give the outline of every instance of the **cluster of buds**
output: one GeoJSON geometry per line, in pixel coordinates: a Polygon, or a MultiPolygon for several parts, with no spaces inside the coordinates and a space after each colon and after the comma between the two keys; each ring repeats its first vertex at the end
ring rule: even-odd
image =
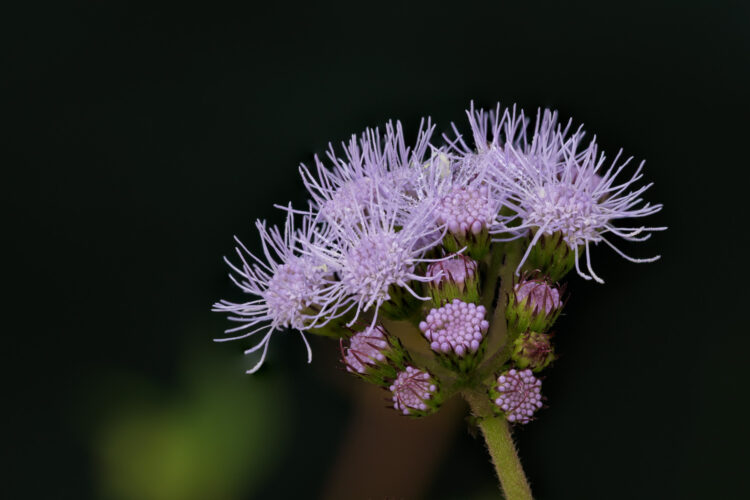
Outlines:
{"type": "MultiPolygon", "coordinates": [[[[539,372],[551,364],[555,358],[554,349],[551,342],[551,334],[545,333],[554,323],[562,310],[563,304],[562,296],[564,289],[551,284],[550,279],[538,272],[533,278],[525,276],[514,285],[508,298],[508,304],[506,308],[506,317],[512,340],[511,358],[516,368],[528,371],[539,372]]],[[[516,419],[516,422],[526,423],[525,421],[516,419]]]]}
{"type": "Polygon", "coordinates": [[[383,387],[390,391],[394,408],[411,417],[422,417],[435,412],[440,406],[442,399],[438,383],[428,372],[412,366],[408,355],[397,338],[391,335],[379,324],[354,334],[348,339],[348,347],[344,347],[342,338],[341,343],[342,360],[347,371],[356,375],[366,381],[383,387]]]}
{"type": "Polygon", "coordinates": [[[549,331],[563,308],[564,287],[557,284],[572,268],[584,279],[603,283],[592,267],[591,248],[601,242],[633,263],[657,260],[628,258],[613,242],[613,237],[642,242],[660,228],[620,223],[656,213],[662,208],[642,201],[645,188],[630,187],[641,178],[641,166],[623,180],[626,164],[618,155],[608,167],[595,141],[585,142],[583,130],[560,124],[554,111],[540,112],[532,128],[524,113],[497,107],[496,111],[468,110],[473,146],[468,145],[461,134],[441,145],[431,142],[435,126],[428,120],[422,124],[415,143],[408,146],[400,123],[388,123],[384,134],[370,128],[344,145],[343,155],[330,147],[330,167],[316,156],[314,168],[299,168],[310,198],[306,211],[285,207],[287,219],[283,229],[258,221],[262,253],[253,253],[238,240],[237,255],[229,264],[233,282],[253,298],[246,302],[218,301],[213,309],[230,314],[232,337],[219,340],[261,339],[245,353],[261,353],[250,373],[260,369],[275,331],[298,330],[312,358],[305,333],[338,338],[346,371],[387,390],[396,410],[408,416],[424,416],[436,411],[445,395],[467,389],[489,392],[497,412],[513,423],[527,423],[541,406],[541,382],[535,376],[555,359],[549,331]],[[351,334],[353,325],[368,325],[351,334]],[[490,376],[498,381],[488,388],[490,376]]]}

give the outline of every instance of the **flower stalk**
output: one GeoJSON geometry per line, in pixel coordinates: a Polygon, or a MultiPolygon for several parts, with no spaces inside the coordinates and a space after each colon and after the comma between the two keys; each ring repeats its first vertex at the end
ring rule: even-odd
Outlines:
{"type": "Polygon", "coordinates": [[[478,394],[472,391],[463,391],[463,396],[469,404],[473,414],[478,418],[478,423],[486,442],[494,466],[505,496],[506,500],[523,500],[532,499],[531,490],[524,472],[513,441],[509,424],[503,416],[493,416],[491,405],[487,403],[486,395],[481,393],[478,394]]]}

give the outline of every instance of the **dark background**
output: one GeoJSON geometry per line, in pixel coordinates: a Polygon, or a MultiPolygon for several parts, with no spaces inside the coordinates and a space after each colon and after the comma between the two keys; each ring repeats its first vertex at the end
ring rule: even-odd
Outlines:
{"type": "MultiPolygon", "coordinates": [[[[604,287],[572,277],[567,315],[557,325],[560,359],[544,382],[550,408],[518,434],[522,459],[539,498],[728,498],[741,497],[747,480],[747,254],[748,89],[750,85],[750,11],[745,1],[519,2],[450,5],[371,2],[319,5],[263,4],[241,10],[217,5],[136,6],[118,2],[38,6],[3,15],[2,139],[3,287],[6,291],[3,360],[4,498],[305,498],[321,496],[351,413],[351,398],[330,383],[339,374],[333,342],[313,338],[314,364],[305,364],[304,347],[296,334],[275,335],[265,369],[254,378],[243,375],[242,343],[214,344],[227,322],[208,309],[217,298],[242,298],[229,282],[220,256],[231,253],[233,233],[257,249],[253,219],[283,220],[271,203],[302,202],[305,196],[295,169],[330,142],[398,117],[413,135],[421,116],[430,114],[444,132],[454,120],[465,130],[464,110],[472,99],[481,106],[517,103],[529,112],[546,105],[584,125],[612,155],[619,148],[647,162],[646,177],[656,183],[647,197],[666,206],[650,223],[670,227],[647,243],[625,248],[638,256],[663,255],[658,264],[629,264],[604,247],[594,251],[596,270],[608,282],[604,287]]],[[[423,497],[432,498],[491,498],[496,485],[482,445],[460,426],[423,497]]]]}

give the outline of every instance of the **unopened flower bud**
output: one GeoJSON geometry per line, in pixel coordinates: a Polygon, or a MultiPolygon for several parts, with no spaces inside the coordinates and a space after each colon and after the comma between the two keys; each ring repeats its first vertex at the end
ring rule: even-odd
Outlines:
{"type": "Polygon", "coordinates": [[[390,385],[388,381],[394,379],[398,371],[404,366],[405,353],[398,339],[389,335],[381,326],[377,325],[353,335],[349,340],[349,347],[344,349],[342,340],[342,357],[348,371],[355,374],[369,382],[386,387],[390,385]]]}
{"type": "Polygon", "coordinates": [[[399,373],[389,388],[392,393],[393,407],[408,416],[419,417],[433,413],[437,410],[442,400],[437,382],[429,373],[408,365],[404,370],[399,373]]]}
{"type": "Polygon", "coordinates": [[[511,422],[524,424],[529,422],[536,411],[542,407],[541,381],[535,377],[530,369],[518,371],[514,368],[498,376],[496,387],[490,392],[498,411],[505,415],[506,419],[511,422]]]}
{"type": "Polygon", "coordinates": [[[488,227],[492,222],[495,215],[488,186],[473,186],[471,187],[458,187],[442,199],[437,208],[438,222],[446,224],[448,232],[444,238],[443,245],[453,253],[466,246],[470,255],[477,259],[482,259],[489,249],[490,241],[488,227]]]}
{"type": "Polygon", "coordinates": [[[527,368],[535,372],[540,371],[549,365],[555,358],[554,351],[550,339],[550,335],[536,332],[527,332],[522,334],[515,340],[511,357],[517,367],[523,369],[527,368]]]}
{"type": "Polygon", "coordinates": [[[464,372],[472,368],[479,357],[479,352],[483,344],[484,335],[488,329],[489,323],[485,319],[486,309],[482,306],[455,300],[438,309],[433,308],[419,326],[426,339],[430,342],[430,346],[449,367],[455,367],[464,372]]]}
{"type": "Polygon", "coordinates": [[[554,323],[562,308],[561,294],[559,289],[550,285],[545,279],[524,279],[513,287],[506,312],[506,317],[511,327],[520,332],[530,330],[544,332],[554,323]]]}
{"type": "Polygon", "coordinates": [[[455,299],[459,299],[465,302],[479,302],[479,286],[477,262],[463,255],[457,255],[452,258],[431,263],[426,269],[426,277],[434,279],[427,284],[434,304],[438,307],[455,299]]]}

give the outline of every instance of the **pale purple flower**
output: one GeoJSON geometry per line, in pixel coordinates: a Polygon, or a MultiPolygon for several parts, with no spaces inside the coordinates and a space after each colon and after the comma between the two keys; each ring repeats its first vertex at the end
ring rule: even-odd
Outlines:
{"type": "Polygon", "coordinates": [[[419,327],[422,332],[430,343],[430,347],[436,352],[449,353],[455,353],[458,357],[462,357],[468,353],[476,353],[490,324],[485,319],[486,310],[484,306],[463,302],[457,298],[438,309],[431,309],[424,321],[420,322],[419,327]]]}
{"type": "Polygon", "coordinates": [[[508,231],[507,223],[513,218],[500,214],[504,203],[504,193],[496,189],[496,185],[488,181],[487,174],[476,165],[468,163],[456,155],[448,154],[441,150],[435,150],[432,157],[425,164],[416,182],[415,196],[418,202],[435,205],[434,211],[437,224],[444,225],[450,233],[461,238],[487,231],[491,234],[504,233],[508,231]]]}
{"type": "Polygon", "coordinates": [[[426,282],[432,280],[416,273],[416,264],[436,260],[423,258],[425,251],[439,243],[443,235],[434,224],[433,206],[421,205],[417,207],[406,216],[398,203],[392,205],[388,200],[383,200],[378,193],[374,193],[367,204],[357,207],[356,222],[332,220],[326,226],[329,230],[326,234],[316,233],[316,242],[309,247],[310,254],[337,274],[338,280],[329,282],[325,288],[326,310],[339,317],[354,309],[354,316],[348,324],[349,327],[359,318],[360,314],[374,307],[372,326],[376,322],[380,305],[390,299],[390,286],[401,287],[419,300],[430,300],[420,296],[412,287],[412,281],[426,282]]]}
{"type": "Polygon", "coordinates": [[[433,399],[437,390],[436,384],[428,372],[415,368],[411,366],[407,366],[403,371],[399,372],[396,379],[390,387],[394,408],[401,411],[405,416],[415,412],[423,412],[428,410],[431,398],[433,399]]]}
{"type": "Polygon", "coordinates": [[[473,146],[466,142],[455,124],[451,125],[456,135],[454,139],[444,136],[453,154],[458,155],[463,163],[470,166],[492,179],[497,172],[505,168],[504,162],[500,161],[500,156],[509,148],[531,161],[555,165],[563,161],[563,153],[571,142],[584,135],[580,128],[570,135],[571,120],[564,126],[559,123],[557,111],[539,110],[530,137],[528,131],[530,121],[522,110],[513,107],[503,109],[499,102],[494,110],[475,109],[473,101],[467,113],[473,141],[473,146]]]}
{"type": "Polygon", "coordinates": [[[620,219],[645,217],[659,211],[663,205],[646,203],[640,197],[652,184],[634,188],[634,184],[642,178],[643,161],[633,174],[624,179],[618,179],[633,158],[620,162],[621,150],[616,156],[608,168],[604,168],[606,157],[598,152],[597,145],[593,141],[579,152],[582,134],[574,137],[563,149],[564,161],[560,164],[538,161],[511,147],[498,156],[505,168],[499,171],[497,179],[507,192],[510,202],[521,219],[520,229],[533,229],[535,233],[517,270],[517,274],[534,246],[543,235],[550,235],[558,231],[562,233],[563,239],[574,252],[576,269],[581,277],[603,283],[592,269],[589,245],[603,242],[614,249],[618,254],[632,262],[653,262],[659,258],[638,259],[627,256],[605,236],[611,234],[629,241],[644,241],[650,237],[650,232],[666,229],[662,227],[632,226],[619,226],[620,219]],[[581,251],[585,251],[588,274],[582,270],[577,259],[581,251]]]}
{"type": "Polygon", "coordinates": [[[308,244],[312,229],[309,218],[303,218],[302,230],[294,230],[294,214],[289,210],[283,233],[277,227],[267,228],[265,221],[257,221],[256,225],[261,238],[264,259],[253,254],[235,237],[237,244],[236,253],[240,263],[236,264],[225,258],[231,270],[230,278],[243,292],[255,296],[255,300],[239,303],[223,300],[214,304],[212,311],[230,313],[229,320],[241,323],[236,327],[228,329],[226,333],[243,332],[238,336],[215,340],[224,341],[246,338],[263,331],[263,339],[244,353],[249,354],[262,349],[260,360],[247,373],[253,373],[259,369],[265,359],[270,339],[275,331],[288,328],[299,330],[308,351],[308,363],[313,355],[303,331],[326,323],[327,319],[321,312],[319,304],[326,301],[322,295],[331,273],[313,256],[302,253],[298,247],[308,244]]]}
{"type": "Polygon", "coordinates": [[[330,170],[316,154],[314,173],[303,164],[300,168],[300,174],[311,197],[313,206],[318,212],[318,219],[330,223],[358,223],[358,219],[373,197],[377,196],[394,205],[404,206],[412,202],[413,190],[428,151],[431,151],[430,139],[435,126],[428,119],[420,124],[417,141],[413,147],[406,147],[403,130],[400,122],[386,124],[386,133],[382,138],[378,129],[367,129],[358,137],[354,134],[347,143],[342,143],[343,155],[339,157],[331,144],[327,156],[331,165],[330,170]]]}
{"type": "Polygon", "coordinates": [[[458,165],[454,169],[472,181],[459,183],[445,199],[448,206],[445,215],[440,214],[453,234],[462,234],[470,230],[476,234],[486,227],[492,235],[499,235],[493,241],[508,241],[524,235],[526,230],[514,228],[516,215],[501,215],[502,208],[513,204],[508,203],[505,182],[497,182],[498,177],[505,178],[508,174],[506,166],[509,161],[509,150],[525,157],[527,161],[558,165],[571,141],[583,134],[580,130],[569,137],[570,122],[564,127],[558,123],[557,113],[546,110],[538,112],[532,135],[526,135],[529,122],[522,110],[501,108],[500,104],[493,110],[475,109],[473,103],[467,112],[473,145],[466,142],[454,123],[455,138],[445,137],[451,157],[458,165]]]}
{"type": "Polygon", "coordinates": [[[535,377],[530,369],[519,371],[514,368],[498,376],[496,389],[499,393],[494,402],[505,414],[508,421],[523,424],[528,423],[536,411],[542,407],[541,381],[535,377]]]}

